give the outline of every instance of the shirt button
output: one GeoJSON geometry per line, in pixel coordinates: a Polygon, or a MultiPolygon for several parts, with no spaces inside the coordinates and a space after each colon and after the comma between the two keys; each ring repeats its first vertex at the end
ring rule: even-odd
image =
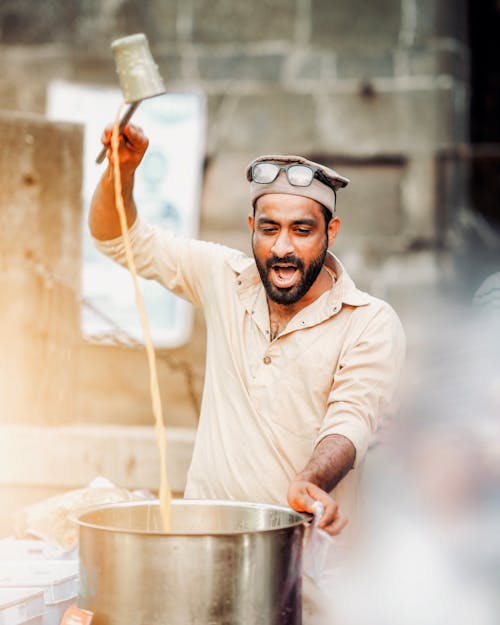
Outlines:
{"type": "Polygon", "coordinates": [[[272,360],[270,356],[265,356],[263,359],[263,363],[265,364],[269,364],[273,361],[272,360]]]}

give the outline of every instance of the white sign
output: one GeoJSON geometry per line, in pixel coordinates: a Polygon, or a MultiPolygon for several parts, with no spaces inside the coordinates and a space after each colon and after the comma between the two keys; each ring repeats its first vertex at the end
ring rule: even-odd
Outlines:
{"type": "MultiPolygon", "coordinates": [[[[181,235],[194,237],[198,235],[200,193],[201,189],[205,131],[205,98],[199,93],[170,93],[142,101],[131,122],[142,127],[150,141],[148,150],[136,174],[134,197],[140,213],[146,220],[181,235]]],[[[95,159],[101,148],[100,137],[105,126],[114,121],[123,97],[120,90],[56,81],[49,86],[47,112],[50,119],[78,122],[85,124],[84,145],[83,199],[84,204],[83,265],[82,285],[83,297],[90,305],[82,308],[82,331],[85,336],[100,338],[116,335],[120,331],[139,341],[144,340],[135,303],[131,278],[127,272],[96,251],[87,226],[88,209],[92,195],[106,165],[95,165],[95,159]]],[[[155,344],[160,347],[174,347],[186,342],[191,331],[193,314],[191,306],[156,283],[141,279],[141,286],[155,344]]]]}

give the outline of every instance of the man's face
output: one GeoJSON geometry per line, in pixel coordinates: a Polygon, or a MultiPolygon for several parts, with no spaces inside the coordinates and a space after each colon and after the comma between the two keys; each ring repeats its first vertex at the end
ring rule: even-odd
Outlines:
{"type": "Polygon", "coordinates": [[[325,220],[320,204],[314,200],[300,196],[284,194],[267,194],[258,199],[254,215],[249,217],[249,224],[252,231],[252,248],[260,276],[268,296],[273,302],[283,305],[295,304],[313,287],[323,265],[328,247],[333,243],[340,224],[339,218],[333,218],[326,229],[325,220]]]}

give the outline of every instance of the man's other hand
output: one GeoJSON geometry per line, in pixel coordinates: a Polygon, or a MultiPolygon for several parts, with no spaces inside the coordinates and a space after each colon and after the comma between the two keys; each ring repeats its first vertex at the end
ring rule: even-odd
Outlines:
{"type": "Polygon", "coordinates": [[[318,523],[318,527],[331,535],[335,535],[339,534],[348,522],[347,518],[341,515],[337,504],[329,494],[311,482],[298,480],[293,480],[290,484],[288,491],[288,504],[295,510],[299,512],[306,512],[314,514],[313,503],[318,500],[323,506],[324,512],[318,523]]]}
{"type": "MultiPolygon", "coordinates": [[[[147,149],[149,142],[142,129],[134,125],[128,124],[119,135],[119,145],[118,152],[120,163],[120,168],[123,173],[133,173],[140,163],[147,149]]],[[[102,135],[101,140],[107,151],[107,157],[111,166],[113,165],[113,155],[111,145],[111,141],[113,124],[109,124],[105,129],[102,135]]]]}

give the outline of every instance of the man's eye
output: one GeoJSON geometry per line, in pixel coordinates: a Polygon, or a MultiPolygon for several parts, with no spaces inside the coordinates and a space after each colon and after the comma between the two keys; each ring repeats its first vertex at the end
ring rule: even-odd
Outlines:
{"type": "Polygon", "coordinates": [[[265,234],[275,234],[277,231],[277,229],[275,228],[262,228],[261,231],[265,234]]]}
{"type": "Polygon", "coordinates": [[[311,230],[307,228],[298,228],[297,231],[299,234],[306,235],[311,233],[311,230]]]}

